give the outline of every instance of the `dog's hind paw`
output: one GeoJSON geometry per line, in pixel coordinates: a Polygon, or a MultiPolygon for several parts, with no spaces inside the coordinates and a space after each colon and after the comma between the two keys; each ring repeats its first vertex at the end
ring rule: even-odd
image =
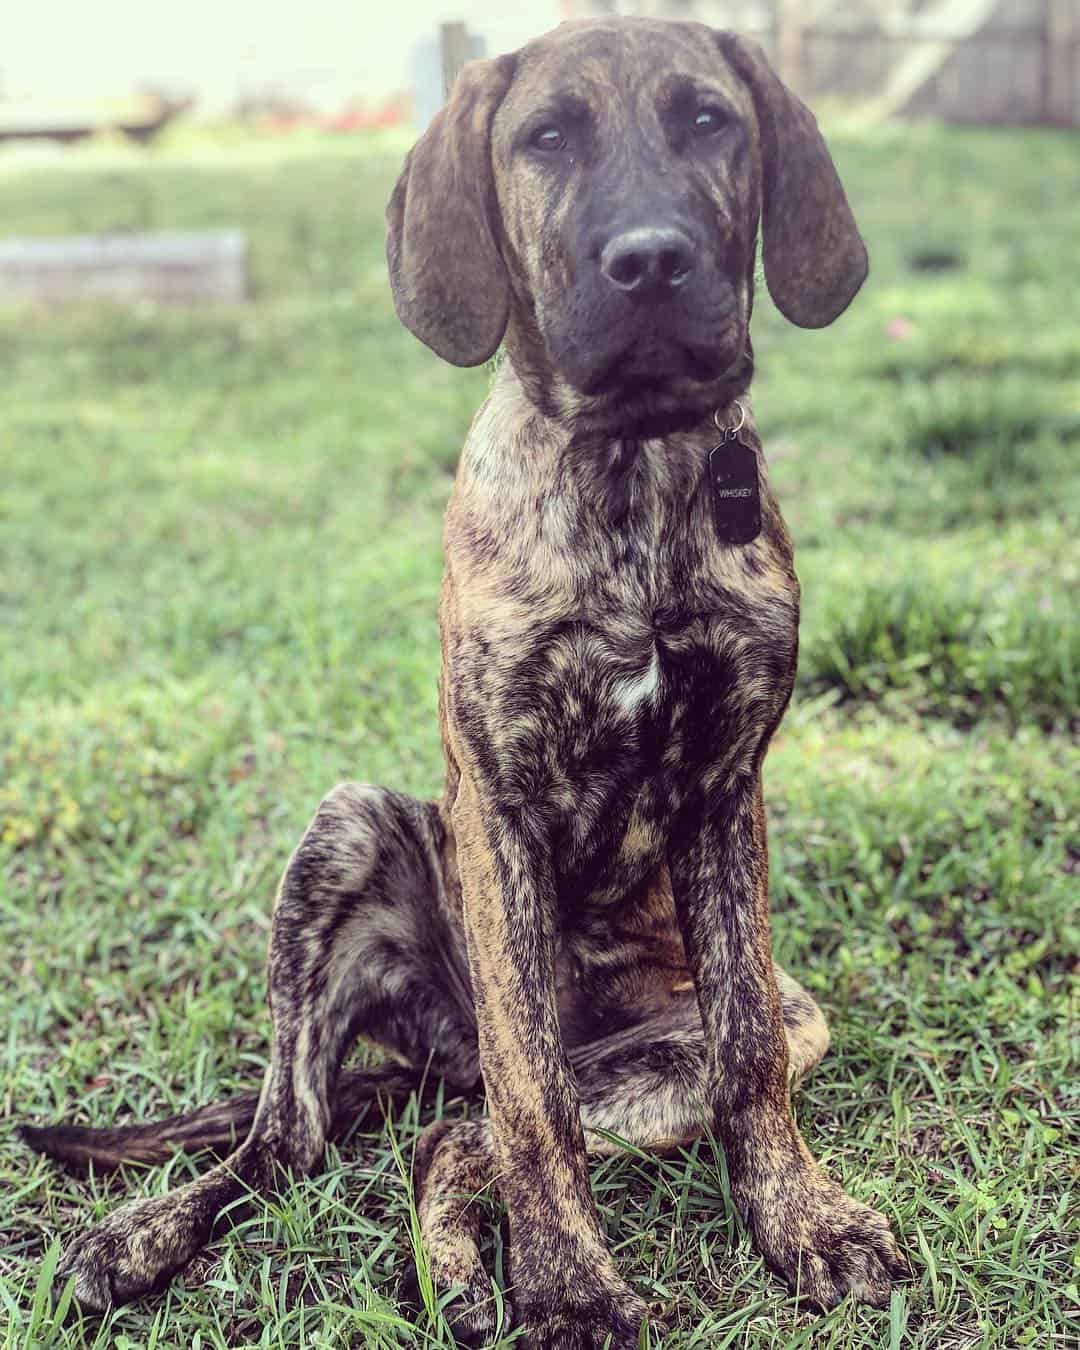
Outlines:
{"type": "Polygon", "coordinates": [[[458,1345],[473,1350],[479,1350],[494,1343],[501,1333],[508,1329],[512,1320],[512,1311],[508,1300],[503,1300],[501,1312],[489,1282],[487,1289],[468,1289],[456,1294],[444,1307],[443,1311],[458,1345]]]}
{"type": "MultiPolygon", "coordinates": [[[[452,1285],[435,1278],[434,1296],[457,1344],[470,1350],[479,1350],[494,1343],[511,1326],[513,1315],[509,1300],[504,1297],[500,1305],[493,1283],[484,1271],[466,1285],[452,1285]]],[[[399,1283],[397,1293],[398,1301],[414,1314],[422,1314],[424,1302],[417,1278],[415,1266],[410,1260],[399,1283]]]]}
{"type": "Polygon", "coordinates": [[[74,1298],[83,1308],[97,1313],[161,1289],[169,1279],[186,1265],[209,1237],[210,1223],[204,1223],[172,1195],[129,1202],[93,1228],[77,1237],[63,1252],[55,1276],[57,1285],[63,1288],[74,1275],[74,1298]]]}

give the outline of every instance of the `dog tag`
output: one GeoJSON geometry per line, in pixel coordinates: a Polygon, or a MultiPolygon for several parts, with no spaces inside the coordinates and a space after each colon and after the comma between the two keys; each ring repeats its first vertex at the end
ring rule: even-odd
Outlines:
{"type": "Polygon", "coordinates": [[[728,437],[713,448],[708,456],[708,469],[716,530],[722,542],[734,545],[744,545],[753,541],[761,531],[761,513],[757,459],[754,449],[735,437],[728,437]]]}

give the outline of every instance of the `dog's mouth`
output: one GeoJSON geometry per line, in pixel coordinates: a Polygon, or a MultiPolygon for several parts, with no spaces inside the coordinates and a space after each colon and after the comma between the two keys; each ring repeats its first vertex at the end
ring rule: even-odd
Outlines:
{"type": "Polygon", "coordinates": [[[578,435],[658,435],[692,424],[745,391],[753,366],[747,331],[747,309],[731,286],[728,294],[709,292],[669,305],[605,307],[588,314],[589,323],[582,324],[573,309],[561,306],[548,316],[541,310],[537,334],[543,354],[535,363],[537,395],[548,414],[566,421],[578,435]]]}
{"type": "Polygon", "coordinates": [[[709,384],[723,378],[738,359],[732,360],[716,348],[695,346],[684,342],[650,339],[628,344],[587,372],[575,382],[582,393],[589,397],[629,393],[661,393],[687,381],[699,384],[709,384]]]}
{"type": "Polygon", "coordinates": [[[661,306],[649,314],[629,308],[606,315],[608,322],[597,330],[590,341],[566,344],[562,353],[548,347],[564,376],[586,398],[603,400],[682,391],[691,399],[698,390],[721,381],[742,360],[746,347],[746,327],[733,288],[729,297],[711,297],[712,303],[681,301],[678,306],[661,306]]]}

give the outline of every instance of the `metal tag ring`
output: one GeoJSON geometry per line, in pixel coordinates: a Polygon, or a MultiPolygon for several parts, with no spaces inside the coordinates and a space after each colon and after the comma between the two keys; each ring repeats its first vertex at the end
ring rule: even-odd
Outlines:
{"type": "Polygon", "coordinates": [[[745,425],[746,419],[746,411],[740,400],[736,399],[732,402],[739,412],[739,421],[735,426],[728,428],[723,427],[720,423],[719,418],[719,409],[714,411],[714,424],[719,431],[731,434],[737,433],[745,425]]]}

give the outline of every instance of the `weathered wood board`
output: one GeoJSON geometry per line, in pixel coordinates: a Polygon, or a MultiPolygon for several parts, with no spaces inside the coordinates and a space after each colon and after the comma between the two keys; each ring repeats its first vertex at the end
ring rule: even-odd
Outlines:
{"type": "Polygon", "coordinates": [[[13,301],[132,303],[145,300],[171,305],[227,304],[243,302],[247,295],[247,240],[240,230],[206,232],[119,233],[106,235],[0,239],[0,304],[13,301]]]}

